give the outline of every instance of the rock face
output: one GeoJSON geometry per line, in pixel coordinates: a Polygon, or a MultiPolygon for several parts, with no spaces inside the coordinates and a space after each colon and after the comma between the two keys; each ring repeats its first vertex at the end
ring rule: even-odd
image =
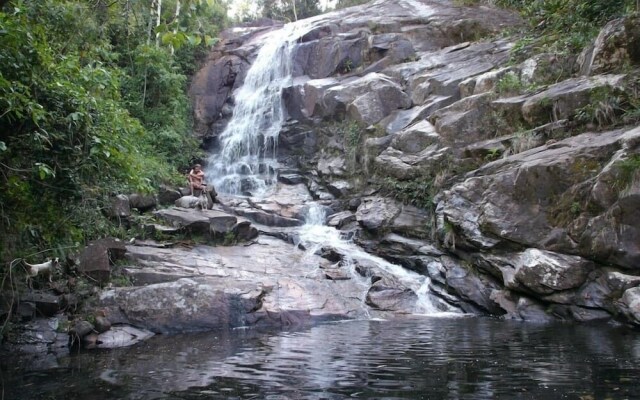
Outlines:
{"type": "MultiPolygon", "coordinates": [[[[104,290],[100,295],[99,306],[113,324],[128,324],[159,333],[205,330],[252,325],[296,325],[325,320],[363,317],[368,311],[363,299],[354,298],[353,293],[363,293],[367,284],[350,279],[347,272],[340,272],[341,266],[332,266],[329,261],[296,248],[291,244],[273,237],[263,236],[249,246],[214,247],[199,246],[192,249],[127,246],[130,265],[124,269],[137,286],[104,290]],[[334,279],[341,274],[345,279],[334,279]]],[[[410,299],[392,307],[392,311],[401,311],[413,306],[410,302],[412,296],[415,304],[415,293],[391,281],[387,286],[387,290],[406,294],[387,296],[389,302],[397,302],[406,295],[410,299]]],[[[391,307],[380,308],[384,311],[391,307]]]]}
{"type": "MultiPolygon", "coordinates": [[[[636,288],[640,285],[640,194],[639,183],[640,131],[620,105],[638,104],[635,83],[639,63],[637,16],[610,22],[579,59],[551,53],[533,54],[520,64],[510,63],[513,39],[489,39],[490,34],[521,23],[508,11],[487,7],[464,7],[441,1],[418,0],[414,1],[377,1],[315,18],[293,48],[293,79],[282,95],[290,119],[279,137],[280,174],[274,195],[266,199],[238,199],[226,202],[222,210],[252,220],[261,232],[296,243],[296,227],[304,222],[305,204],[315,200],[331,209],[327,224],[340,229],[366,250],[431,278],[430,296],[439,302],[470,312],[523,320],[546,321],[554,319],[597,321],[617,319],[639,325],[636,288]]],[[[314,307],[323,301],[318,284],[285,274],[276,286],[250,284],[239,292],[210,277],[176,271],[166,265],[161,270],[172,278],[189,278],[173,286],[187,285],[196,291],[214,291],[221,313],[201,323],[210,327],[225,319],[241,325],[270,320],[300,320],[357,314],[352,304],[340,297],[325,310],[300,312],[300,306],[286,308],[272,294],[275,286],[288,301],[306,290],[312,295],[314,307]]],[[[276,26],[228,32],[193,82],[191,90],[199,133],[212,138],[221,130],[233,107],[233,89],[240,85],[265,33],[276,26]]],[[[374,281],[367,289],[365,301],[371,309],[406,312],[416,293],[382,274],[376,275],[364,263],[355,270],[374,281]]],[[[344,271],[326,265],[321,276],[337,285],[353,284],[344,271]]],[[[110,297],[124,304],[137,289],[110,297]]],[[[139,277],[157,283],[165,279],[145,272],[139,277]]],[[[192,223],[210,231],[210,224],[205,220],[192,223]]],[[[331,259],[332,249],[321,249],[317,253],[331,259]]],[[[168,329],[159,321],[156,330],[168,329]]]]}
{"type": "Polygon", "coordinates": [[[119,259],[123,258],[126,251],[125,245],[117,239],[109,238],[92,241],[80,254],[80,262],[78,267],[79,271],[94,280],[101,283],[106,283],[109,279],[111,275],[111,265],[119,259]]]}
{"type": "Polygon", "coordinates": [[[587,75],[606,73],[617,68],[622,64],[629,63],[640,64],[640,53],[638,50],[638,43],[640,43],[640,32],[637,27],[640,20],[637,16],[630,16],[629,18],[623,19],[617,19],[610,22],[603,28],[592,46],[588,46],[583,52],[580,57],[581,61],[580,72],[587,75]]]}

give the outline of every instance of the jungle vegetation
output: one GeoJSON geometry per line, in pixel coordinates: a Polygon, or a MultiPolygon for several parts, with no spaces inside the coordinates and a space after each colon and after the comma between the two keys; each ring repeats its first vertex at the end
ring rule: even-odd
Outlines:
{"type": "Polygon", "coordinates": [[[188,80],[226,22],[226,7],[211,0],[1,0],[0,5],[0,259],[4,266],[15,257],[28,257],[33,260],[62,255],[94,238],[110,234],[123,236],[120,228],[108,220],[109,197],[116,193],[151,192],[162,183],[178,183],[185,179],[179,174],[201,150],[191,134],[191,114],[187,91],[188,80]]]}

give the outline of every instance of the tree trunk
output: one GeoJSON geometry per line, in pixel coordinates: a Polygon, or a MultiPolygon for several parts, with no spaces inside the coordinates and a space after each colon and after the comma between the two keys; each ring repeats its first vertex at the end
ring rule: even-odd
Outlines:
{"type": "MultiPolygon", "coordinates": [[[[180,0],[177,0],[176,3],[176,8],[174,20],[176,22],[176,24],[180,14],[180,0]]],[[[174,53],[174,48],[172,44],[171,46],[171,54],[173,57],[174,53]]],[[[177,24],[173,31],[174,35],[177,33],[177,24]]]]}
{"type": "Polygon", "coordinates": [[[296,5],[296,0],[291,0],[292,4],[293,13],[294,15],[294,21],[296,21],[298,20],[297,16],[296,5]]]}
{"type": "Polygon", "coordinates": [[[154,12],[156,5],[156,1],[158,0],[152,0],[149,12],[149,20],[147,28],[147,45],[151,44],[150,43],[152,29],[153,23],[153,18],[154,12]]]}
{"type": "MultiPolygon", "coordinates": [[[[157,0],[157,14],[156,27],[158,27],[160,25],[161,21],[162,1],[163,0],[157,0]]],[[[156,33],[156,47],[159,47],[160,43],[160,34],[158,33],[156,33]]]]}

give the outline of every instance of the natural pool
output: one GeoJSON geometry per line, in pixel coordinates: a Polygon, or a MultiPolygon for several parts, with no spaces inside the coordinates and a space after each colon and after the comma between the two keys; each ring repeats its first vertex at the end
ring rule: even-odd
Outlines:
{"type": "Polygon", "coordinates": [[[47,367],[35,368],[23,359],[3,359],[2,364],[3,399],[214,399],[340,399],[351,398],[384,399],[640,399],[640,334],[624,327],[551,324],[543,325],[478,318],[447,318],[413,317],[386,321],[353,321],[324,324],[301,330],[277,331],[238,330],[171,336],[158,336],[131,348],[108,351],[83,352],[63,357],[47,367]]]}

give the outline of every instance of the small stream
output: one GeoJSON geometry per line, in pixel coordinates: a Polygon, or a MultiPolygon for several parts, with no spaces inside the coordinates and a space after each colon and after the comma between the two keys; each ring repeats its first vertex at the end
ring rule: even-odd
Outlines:
{"type": "Polygon", "coordinates": [[[542,325],[474,318],[411,317],[406,319],[355,321],[324,324],[300,331],[278,331],[238,330],[174,336],[158,336],[130,348],[85,352],[50,360],[40,371],[36,363],[3,359],[0,363],[4,399],[22,400],[53,399],[323,399],[629,399],[640,398],[640,387],[636,384],[640,371],[640,338],[629,329],[603,326],[556,324],[542,325]]]}
{"type": "Polygon", "coordinates": [[[346,233],[325,225],[326,215],[325,208],[313,202],[309,207],[307,213],[306,224],[300,228],[300,242],[307,250],[309,254],[315,254],[322,248],[329,248],[339,253],[342,258],[341,262],[349,270],[352,279],[362,281],[363,289],[363,300],[370,286],[370,278],[365,278],[356,272],[355,267],[356,263],[363,260],[368,261],[387,274],[395,279],[403,286],[413,291],[418,296],[414,309],[409,311],[413,314],[432,315],[436,314],[443,316],[450,314],[454,316],[460,313],[460,310],[430,295],[430,278],[387,261],[381,258],[366,252],[344,236],[346,233]]]}

